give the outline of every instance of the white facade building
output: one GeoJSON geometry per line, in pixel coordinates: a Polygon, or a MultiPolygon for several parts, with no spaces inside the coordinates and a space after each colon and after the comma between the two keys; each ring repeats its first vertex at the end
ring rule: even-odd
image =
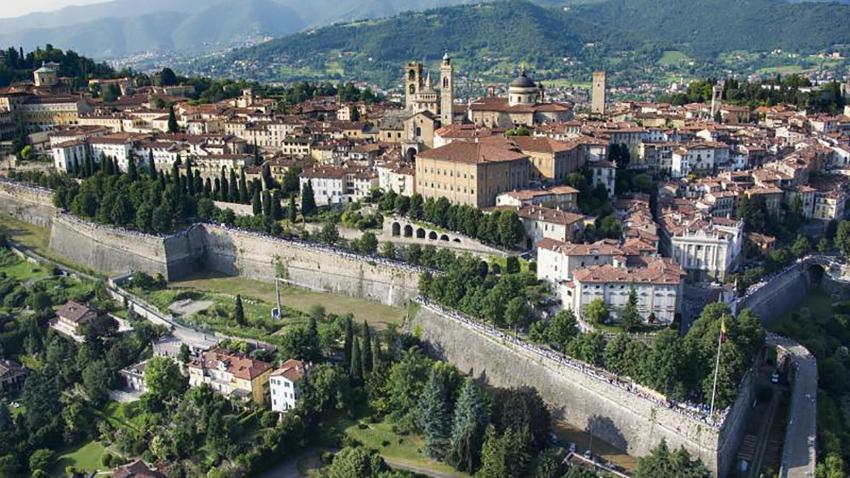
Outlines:
{"type": "Polygon", "coordinates": [[[290,359],[283,363],[281,367],[271,373],[269,381],[271,400],[271,410],[282,413],[295,408],[301,396],[301,384],[310,367],[309,364],[294,359],[290,359]]]}
{"type": "Polygon", "coordinates": [[[670,255],[676,261],[697,280],[709,279],[722,280],[733,271],[737,264],[743,248],[743,222],[722,218],[713,218],[710,222],[702,220],[697,221],[672,233],[670,237],[670,255]]]}

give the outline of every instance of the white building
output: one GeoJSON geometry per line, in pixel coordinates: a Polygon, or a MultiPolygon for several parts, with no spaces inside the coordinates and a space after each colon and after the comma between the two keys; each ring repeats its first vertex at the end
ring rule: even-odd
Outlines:
{"type": "Polygon", "coordinates": [[[683,295],[684,273],[681,267],[668,258],[648,258],[645,263],[637,267],[619,267],[607,264],[587,267],[575,271],[572,280],[560,283],[558,289],[563,307],[572,310],[578,318],[583,318],[583,313],[588,304],[597,299],[602,299],[608,308],[610,320],[617,320],[618,315],[628,302],[630,293],[633,288],[637,297],[637,308],[642,320],[647,323],[662,324],[671,324],[681,309],[681,299],[683,295]]]}
{"type": "Polygon", "coordinates": [[[613,265],[619,267],[625,263],[625,257],[623,252],[613,241],[604,240],[589,244],[578,244],[551,239],[544,239],[537,243],[537,278],[555,283],[572,280],[574,271],[587,267],[599,265],[613,265]]]}
{"type": "Polygon", "coordinates": [[[719,143],[695,143],[677,148],[673,151],[671,159],[671,173],[672,177],[677,178],[685,177],[692,173],[702,174],[710,173],[722,168],[726,168],[730,162],[729,147],[719,143]]]}
{"type": "Polygon", "coordinates": [[[385,192],[392,191],[399,195],[408,196],[412,196],[414,192],[414,170],[411,166],[407,166],[396,163],[387,163],[375,166],[378,174],[378,180],[380,189],[385,192]]]}
{"type": "Polygon", "coordinates": [[[741,254],[743,245],[743,222],[724,218],[715,217],[708,220],[700,218],[680,227],[675,227],[673,231],[668,231],[670,236],[670,256],[675,260],[696,280],[703,280],[707,279],[722,280],[733,271],[737,264],[741,254]]]}
{"type": "Polygon", "coordinates": [[[560,241],[571,241],[576,242],[580,240],[584,230],[585,215],[549,208],[536,206],[523,206],[516,211],[523,225],[528,243],[526,247],[531,248],[535,244],[544,239],[554,239],[560,241]]]}
{"type": "Polygon", "coordinates": [[[372,190],[379,187],[379,179],[377,175],[362,168],[322,167],[306,170],[300,174],[300,188],[302,192],[309,181],[313,189],[316,206],[330,206],[353,202],[368,196],[372,190]]]}
{"type": "Polygon", "coordinates": [[[87,142],[83,140],[72,140],[52,146],[51,150],[55,169],[59,172],[66,173],[77,171],[81,168],[87,154],[91,154],[87,142]]]}
{"type": "Polygon", "coordinates": [[[283,413],[296,407],[298,401],[301,397],[301,384],[311,365],[295,359],[290,359],[283,363],[281,367],[271,373],[269,380],[271,399],[271,410],[283,413]]]}

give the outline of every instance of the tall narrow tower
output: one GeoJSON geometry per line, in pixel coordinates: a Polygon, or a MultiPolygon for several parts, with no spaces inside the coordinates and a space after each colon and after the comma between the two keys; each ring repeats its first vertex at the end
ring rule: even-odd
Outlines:
{"type": "Polygon", "coordinates": [[[722,98],[725,85],[725,81],[721,80],[716,83],[712,88],[711,112],[710,113],[711,117],[708,119],[713,120],[716,116],[720,109],[722,102],[722,98]]]}
{"type": "Polygon", "coordinates": [[[411,62],[406,65],[404,76],[405,100],[405,108],[409,110],[414,110],[416,96],[422,87],[422,64],[418,62],[411,62]]]}
{"type": "Polygon", "coordinates": [[[591,111],[595,114],[604,114],[605,110],[606,80],[606,72],[602,71],[598,71],[592,73],[592,100],[591,111]]]}
{"type": "Polygon", "coordinates": [[[445,127],[452,124],[453,118],[452,108],[453,104],[453,67],[447,51],[443,57],[440,72],[440,96],[441,100],[440,105],[441,126],[445,127]]]}

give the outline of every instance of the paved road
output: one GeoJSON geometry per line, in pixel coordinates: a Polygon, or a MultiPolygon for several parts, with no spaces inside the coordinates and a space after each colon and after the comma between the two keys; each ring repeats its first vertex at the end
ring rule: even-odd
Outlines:
{"type": "Polygon", "coordinates": [[[792,386],[787,428],[782,455],[781,478],[803,478],[814,477],[816,463],[817,399],[817,361],[806,348],[792,340],[771,335],[768,339],[769,343],[774,344],[787,351],[795,372],[792,386]]]}

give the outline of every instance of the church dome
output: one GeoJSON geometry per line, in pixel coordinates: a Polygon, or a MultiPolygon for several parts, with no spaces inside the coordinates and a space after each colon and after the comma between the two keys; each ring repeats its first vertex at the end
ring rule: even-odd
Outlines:
{"type": "Polygon", "coordinates": [[[535,82],[528,78],[526,74],[525,70],[522,70],[519,76],[515,79],[509,84],[510,87],[521,88],[536,88],[535,82]]]}

